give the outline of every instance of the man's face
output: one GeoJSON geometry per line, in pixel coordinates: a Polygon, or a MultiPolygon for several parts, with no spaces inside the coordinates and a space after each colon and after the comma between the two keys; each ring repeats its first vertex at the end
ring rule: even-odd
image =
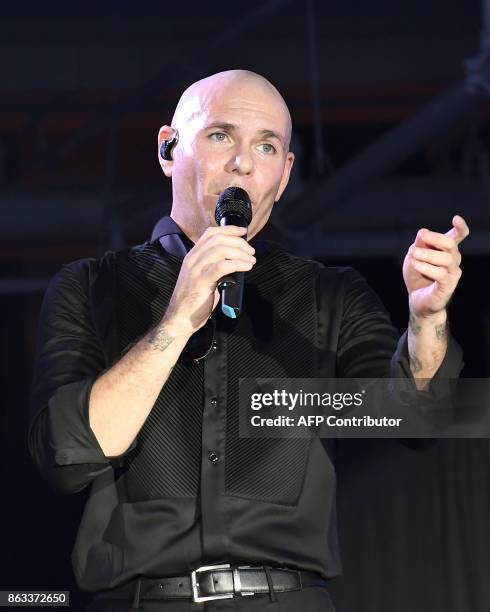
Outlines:
{"type": "Polygon", "coordinates": [[[207,227],[216,225],[214,214],[218,197],[223,190],[231,186],[237,186],[246,190],[251,199],[253,216],[248,233],[249,240],[267,223],[274,202],[279,199],[287,183],[294,156],[287,150],[288,128],[288,116],[283,104],[274,92],[259,84],[247,82],[236,82],[227,85],[210,87],[187,101],[179,123],[179,142],[174,151],[171,171],[173,191],[172,217],[183,227],[193,240],[197,240],[207,227]]]}

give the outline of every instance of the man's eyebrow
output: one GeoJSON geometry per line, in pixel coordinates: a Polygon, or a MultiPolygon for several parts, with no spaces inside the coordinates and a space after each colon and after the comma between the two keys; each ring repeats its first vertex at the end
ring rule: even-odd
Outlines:
{"type": "Polygon", "coordinates": [[[275,132],[271,130],[267,129],[263,129],[259,131],[259,134],[264,138],[270,139],[272,138],[276,139],[282,143],[284,143],[284,138],[275,132]]]}
{"type": "Polygon", "coordinates": [[[232,132],[233,131],[237,129],[237,126],[234,124],[223,122],[214,122],[210,124],[205,126],[204,129],[206,130],[214,128],[218,128],[223,130],[224,131],[232,132]]]}
{"type": "MultiPolygon", "coordinates": [[[[231,132],[236,131],[238,127],[237,125],[225,122],[214,122],[204,127],[205,130],[217,128],[224,130],[222,131],[231,132]]],[[[281,136],[273,130],[267,129],[262,129],[257,132],[263,138],[267,138],[269,139],[274,138],[284,145],[285,138],[281,136]]]]}

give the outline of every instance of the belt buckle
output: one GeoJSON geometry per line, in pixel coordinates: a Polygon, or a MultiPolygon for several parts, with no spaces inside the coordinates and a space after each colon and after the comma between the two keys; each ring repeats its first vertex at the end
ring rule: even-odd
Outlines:
{"type": "Polygon", "coordinates": [[[226,599],[235,597],[233,593],[219,594],[220,595],[200,596],[198,588],[199,590],[198,574],[202,572],[217,569],[230,569],[230,564],[220,564],[218,565],[214,565],[202,566],[194,570],[190,574],[191,578],[192,596],[193,602],[199,602],[220,599],[226,599]]]}

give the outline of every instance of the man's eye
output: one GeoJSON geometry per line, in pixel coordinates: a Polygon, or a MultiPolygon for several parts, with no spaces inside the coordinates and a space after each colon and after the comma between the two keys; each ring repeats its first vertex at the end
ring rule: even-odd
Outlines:
{"type": "Polygon", "coordinates": [[[262,144],[258,146],[262,148],[262,152],[268,154],[272,154],[276,152],[276,150],[274,146],[269,143],[262,143],[262,144]]]}
{"type": "Polygon", "coordinates": [[[225,133],[217,132],[216,133],[212,133],[209,137],[213,140],[220,142],[224,142],[227,136],[225,133]]]}

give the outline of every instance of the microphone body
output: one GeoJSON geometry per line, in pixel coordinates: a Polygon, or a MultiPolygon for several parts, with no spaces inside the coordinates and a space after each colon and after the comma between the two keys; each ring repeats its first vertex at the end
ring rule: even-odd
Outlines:
{"type": "MultiPolygon", "coordinates": [[[[218,200],[216,207],[215,217],[217,224],[221,226],[232,225],[248,228],[252,217],[252,212],[250,199],[246,191],[237,187],[230,187],[223,191],[218,200]]],[[[221,309],[223,313],[230,318],[237,318],[241,311],[242,307],[244,280],[244,271],[238,271],[231,274],[226,275],[219,280],[217,286],[221,296],[221,309]]],[[[245,234],[243,238],[248,238],[245,234]]]]}

